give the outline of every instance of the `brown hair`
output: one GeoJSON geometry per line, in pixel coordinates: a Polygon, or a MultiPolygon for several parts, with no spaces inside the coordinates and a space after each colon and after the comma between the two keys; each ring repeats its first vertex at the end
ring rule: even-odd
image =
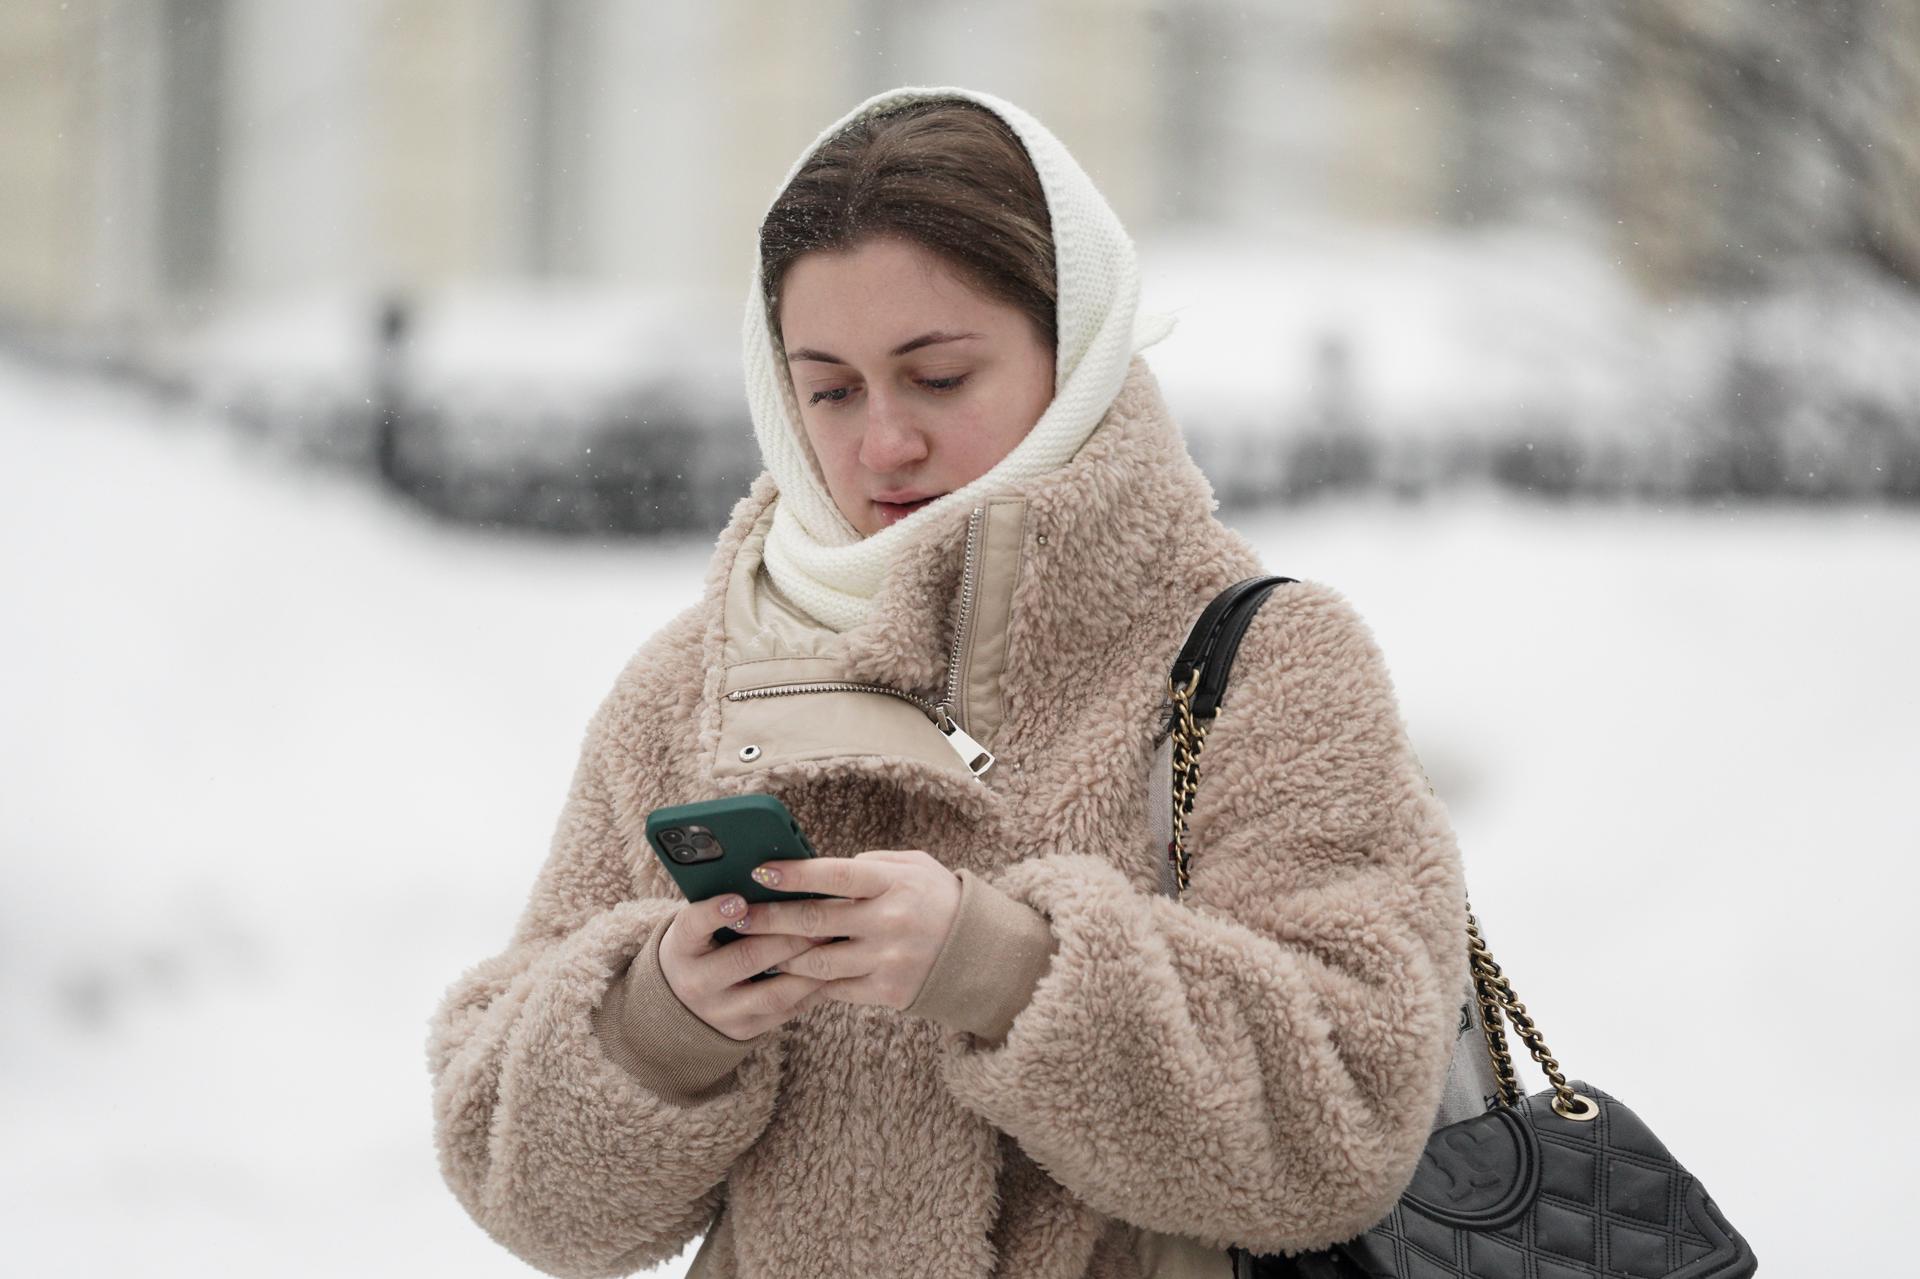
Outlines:
{"type": "Polygon", "coordinates": [[[979,293],[1023,310],[1050,351],[1057,349],[1055,250],[1044,189],[1024,145],[997,113],[968,99],[947,97],[912,101],[854,121],[816,149],[778,197],[760,226],[761,284],[771,334],[781,343],[778,319],[781,283],[797,257],[816,250],[851,250],[871,238],[892,237],[914,242],[936,255],[979,293]]]}

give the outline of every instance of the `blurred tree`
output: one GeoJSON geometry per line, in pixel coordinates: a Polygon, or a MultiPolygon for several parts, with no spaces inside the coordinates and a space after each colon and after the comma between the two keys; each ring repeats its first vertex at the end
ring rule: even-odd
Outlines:
{"type": "Polygon", "coordinates": [[[1760,5],[1718,2],[1693,4],[1617,3],[1604,9],[1622,29],[1627,74],[1619,93],[1623,165],[1619,200],[1628,255],[1645,287],[1664,294],[1699,288],[1737,291],[1766,286],[1797,257],[1838,249],[1857,253],[1908,286],[1920,286],[1920,112],[1920,7],[1907,0],[1828,0],[1818,5],[1760,5]]]}

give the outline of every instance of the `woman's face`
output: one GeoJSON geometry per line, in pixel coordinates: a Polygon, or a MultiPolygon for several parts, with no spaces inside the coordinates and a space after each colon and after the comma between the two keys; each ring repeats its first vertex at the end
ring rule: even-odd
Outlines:
{"type": "Polygon", "coordinates": [[[951,272],[940,258],[915,243],[890,238],[869,240],[852,250],[808,252],[795,260],[784,276],[778,322],[804,427],[836,506],[864,537],[917,510],[911,501],[950,493],[987,472],[1024,438],[1053,398],[1054,355],[1021,310],[978,294],[951,272]]]}

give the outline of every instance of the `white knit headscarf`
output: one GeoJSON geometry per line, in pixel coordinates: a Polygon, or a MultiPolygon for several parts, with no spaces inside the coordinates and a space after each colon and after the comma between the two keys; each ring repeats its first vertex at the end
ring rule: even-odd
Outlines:
{"type": "Polygon", "coordinates": [[[1138,313],[1139,276],[1133,243],[1100,192],[1059,140],[1029,113],[991,94],[963,88],[908,86],[870,97],[818,135],[776,188],[776,200],[816,149],[857,118],[888,107],[929,97],[965,97],[994,111],[1021,140],[1036,169],[1047,201],[1055,250],[1057,288],[1054,398],[1027,435],[986,474],[922,507],[921,511],[865,537],[847,521],[819,477],[790,380],[769,330],[757,243],[743,334],[746,391],[759,448],[779,490],[763,554],[764,569],[778,590],[825,626],[842,633],[865,618],[887,565],[906,540],[933,522],[926,513],[974,503],[1008,481],[1032,478],[1070,460],[1104,415],[1122,385],[1133,354],[1165,336],[1172,329],[1172,317],[1138,313]]]}

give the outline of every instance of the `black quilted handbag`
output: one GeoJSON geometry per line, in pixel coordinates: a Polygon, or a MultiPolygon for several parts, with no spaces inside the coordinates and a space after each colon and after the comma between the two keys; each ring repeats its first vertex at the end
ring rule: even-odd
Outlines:
{"type": "MultiPolygon", "coordinates": [[[[1754,1255],[1699,1182],[1624,1103],[1582,1080],[1567,1081],[1482,939],[1470,909],[1465,932],[1484,1036],[1458,1036],[1454,1052],[1489,1052],[1498,1089],[1484,1113],[1436,1126],[1402,1196],[1389,1215],[1356,1238],[1313,1253],[1265,1255],[1230,1248],[1234,1279],[1742,1279],[1758,1269],[1754,1255]],[[1519,1094],[1502,1024],[1509,1019],[1553,1087],[1528,1097],[1519,1094]]],[[[1195,624],[1170,673],[1171,817],[1165,880],[1176,896],[1189,885],[1184,818],[1193,811],[1199,753],[1220,706],[1234,654],[1255,612],[1277,585],[1298,579],[1261,575],[1231,585],[1210,603],[1195,624]]]]}

